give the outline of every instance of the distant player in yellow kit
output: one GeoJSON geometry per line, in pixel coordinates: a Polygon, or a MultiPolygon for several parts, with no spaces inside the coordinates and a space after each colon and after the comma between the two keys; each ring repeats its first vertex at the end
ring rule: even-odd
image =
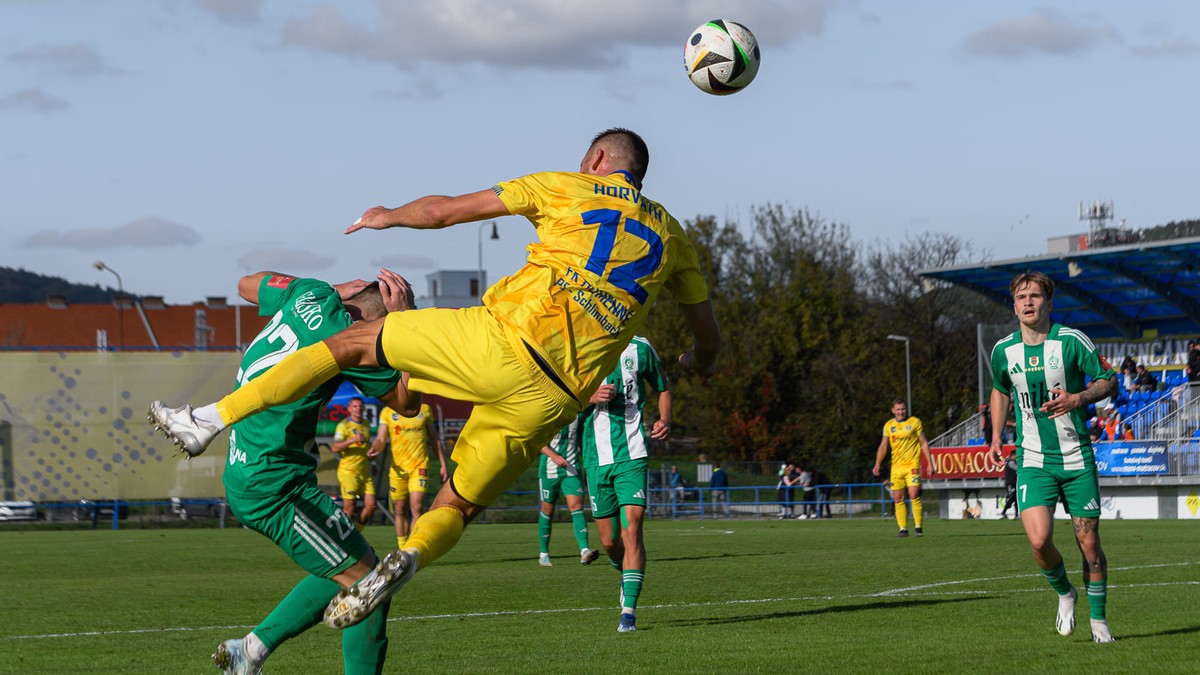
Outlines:
{"type": "Polygon", "coordinates": [[[892,405],[891,411],[894,418],[884,425],[882,439],[877,452],[876,462],[872,471],[875,476],[880,476],[882,462],[887,455],[889,443],[891,447],[891,489],[895,507],[895,516],[899,529],[897,537],[908,537],[907,521],[906,494],[911,502],[916,537],[922,536],[923,510],[921,500],[921,456],[925,457],[930,468],[931,478],[936,471],[921,421],[917,418],[908,416],[906,403],[896,398],[892,405]]]}
{"type": "Polygon", "coordinates": [[[363,418],[364,402],[361,397],[353,397],[347,405],[348,416],[336,425],[331,451],[339,458],[337,472],[344,513],[360,530],[369,522],[376,509],[376,492],[369,461],[379,453],[370,447],[370,423],[363,418]],[[361,497],[363,501],[363,511],[355,518],[356,500],[361,497]]]}
{"type": "Polygon", "coordinates": [[[361,324],[289,356],[260,377],[217,402],[194,409],[181,407],[164,427],[189,454],[199,454],[225,426],[296,398],[346,368],[384,364],[409,373],[411,390],[476,404],[454,447],[455,472],[414,527],[405,548],[388,554],[372,572],[334,599],[325,614],[325,624],[339,629],[357,623],[384,603],[418,571],[454,547],[467,524],[497,498],[535,460],[550,438],[576,415],[613,369],[642,325],[661,290],[672,296],[693,337],[692,347],[678,358],[683,367],[711,374],[722,340],[695,250],[677,219],[641,191],[650,156],[645,142],[634,132],[620,128],[603,131],[590,142],[577,171],[535,173],[459,196],[427,195],[393,209],[372,207],[346,230],[404,228],[431,229],[513,215],[522,216],[537,230],[523,267],[489,288],[481,305],[458,310],[432,308],[393,313],[385,320],[361,324]]]}
{"type": "Polygon", "coordinates": [[[407,540],[411,524],[424,513],[424,499],[428,489],[428,462],[431,449],[436,449],[440,467],[440,477],[443,484],[448,480],[447,463],[442,442],[436,428],[437,421],[429,404],[422,404],[416,416],[406,417],[385,406],[380,413],[378,433],[371,449],[377,453],[382,450],[383,444],[390,441],[391,455],[391,466],[389,471],[390,489],[389,495],[393,506],[398,548],[403,548],[407,540]]]}

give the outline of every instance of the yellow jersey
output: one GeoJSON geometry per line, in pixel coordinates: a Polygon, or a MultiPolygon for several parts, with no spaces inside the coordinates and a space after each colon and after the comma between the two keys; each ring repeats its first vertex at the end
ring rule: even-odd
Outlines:
{"type": "Polygon", "coordinates": [[[380,423],[386,425],[389,436],[393,465],[409,473],[414,472],[427,464],[429,446],[436,432],[435,426],[436,421],[430,405],[422,403],[419,414],[412,417],[404,417],[389,407],[384,407],[380,413],[380,423]]]}
{"type": "Polygon", "coordinates": [[[890,442],[892,468],[914,468],[919,466],[921,445],[919,437],[923,432],[922,422],[914,416],[900,422],[893,418],[884,425],[883,434],[890,442]]]}
{"type": "Polygon", "coordinates": [[[525,215],[537,229],[538,239],[527,247],[527,263],[515,273],[496,282],[482,299],[491,314],[546,359],[578,399],[585,401],[615,367],[621,353],[641,327],[658,293],[665,288],[679,303],[694,304],[708,300],[708,288],[699,269],[697,255],[678,221],[657,203],[645,197],[623,171],[604,177],[570,172],[544,172],[500,183],[493,188],[512,215],[525,215]]]}
{"type": "Polygon", "coordinates": [[[371,441],[370,424],[364,419],[357,423],[348,417],[338,423],[334,435],[335,441],[343,441],[353,437],[356,430],[361,432],[363,441],[352,443],[339,454],[338,472],[359,472],[366,471],[368,464],[367,453],[370,447],[371,441]]]}

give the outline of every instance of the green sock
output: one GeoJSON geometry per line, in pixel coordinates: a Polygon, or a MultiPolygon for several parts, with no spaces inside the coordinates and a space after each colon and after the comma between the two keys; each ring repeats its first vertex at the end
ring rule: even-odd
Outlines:
{"type": "Polygon", "coordinates": [[[1067,576],[1064,563],[1061,559],[1055,568],[1048,570],[1039,568],[1049,584],[1060,596],[1064,596],[1070,593],[1072,586],[1067,576]]]}
{"type": "Polygon", "coordinates": [[[539,513],[538,523],[539,545],[539,549],[541,553],[549,554],[549,543],[551,535],[552,523],[552,518],[544,513],[539,513]]]}
{"type": "Polygon", "coordinates": [[[1085,588],[1090,610],[1090,618],[1096,620],[1106,620],[1105,607],[1106,609],[1106,594],[1107,580],[1106,577],[1098,581],[1084,581],[1085,588]]]}
{"type": "Polygon", "coordinates": [[[619,573],[623,573],[622,561],[615,560],[609,557],[609,563],[611,567],[619,573]]]}
{"type": "Polygon", "coordinates": [[[624,598],[623,609],[624,612],[633,613],[636,608],[639,596],[643,586],[644,580],[644,570],[625,570],[622,574],[624,598]]]}
{"type": "Polygon", "coordinates": [[[342,631],[342,641],[344,668],[346,675],[378,675],[382,673],[387,650],[388,642],[386,631],[387,617],[390,606],[390,601],[383,604],[359,623],[342,631]]]}
{"type": "Polygon", "coordinates": [[[584,512],[581,508],[580,510],[571,510],[571,516],[577,542],[581,550],[588,547],[588,533],[586,519],[584,512]]]}
{"type": "Polygon", "coordinates": [[[339,590],[339,585],[331,580],[309,575],[300,581],[289,593],[253,631],[271,651],[287,640],[320,623],[326,607],[339,590]]]}

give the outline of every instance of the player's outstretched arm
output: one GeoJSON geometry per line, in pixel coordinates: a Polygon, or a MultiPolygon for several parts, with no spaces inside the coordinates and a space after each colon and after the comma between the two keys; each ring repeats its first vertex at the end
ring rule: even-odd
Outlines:
{"type": "Polygon", "coordinates": [[[438,229],[461,223],[470,222],[509,215],[508,209],[493,190],[488,189],[454,197],[435,195],[423,197],[393,209],[377,206],[367,210],[359,219],[345,230],[347,234],[363,229],[383,230],[393,227],[404,227],[414,229],[438,229]]]}
{"type": "Polygon", "coordinates": [[[720,329],[714,314],[711,301],[707,300],[700,303],[692,304],[679,303],[680,308],[693,335],[693,349],[679,356],[679,363],[703,375],[711,374],[715,370],[716,359],[722,346],[720,329]]]}

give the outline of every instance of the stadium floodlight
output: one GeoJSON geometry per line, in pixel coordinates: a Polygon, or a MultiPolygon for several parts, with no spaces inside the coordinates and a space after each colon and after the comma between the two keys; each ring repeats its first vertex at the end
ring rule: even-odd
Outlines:
{"type": "Polygon", "coordinates": [[[123,350],[125,346],[124,335],[124,321],[123,317],[124,303],[124,297],[122,277],[115,270],[108,266],[102,261],[98,260],[92,264],[95,269],[112,273],[116,277],[118,285],[117,305],[119,314],[119,347],[123,350]]]}
{"type": "MultiPolygon", "coordinates": [[[[483,235],[482,235],[486,222],[480,222],[478,230],[478,278],[477,276],[478,295],[481,299],[485,290],[483,276],[483,235]]],[[[490,240],[497,240],[500,238],[498,232],[496,221],[490,221],[491,227],[491,231],[490,240]]]]}
{"type": "Polygon", "coordinates": [[[901,341],[904,342],[905,350],[906,373],[907,389],[907,397],[906,401],[909,416],[914,415],[913,408],[911,386],[911,370],[910,347],[910,339],[908,336],[894,335],[886,335],[887,340],[901,341]]]}

